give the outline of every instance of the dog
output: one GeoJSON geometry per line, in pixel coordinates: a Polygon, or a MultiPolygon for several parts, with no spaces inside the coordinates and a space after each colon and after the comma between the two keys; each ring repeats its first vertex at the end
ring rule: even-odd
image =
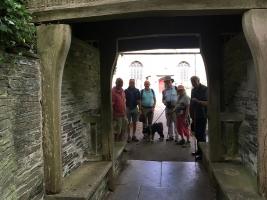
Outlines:
{"type": "Polygon", "coordinates": [[[151,126],[151,132],[148,125],[148,127],[143,127],[143,129],[142,133],[144,134],[144,138],[147,139],[151,139],[152,141],[154,140],[154,136],[156,132],[158,133],[160,137],[160,141],[163,141],[164,140],[163,127],[163,123],[159,122],[160,123],[153,123],[151,126]]]}

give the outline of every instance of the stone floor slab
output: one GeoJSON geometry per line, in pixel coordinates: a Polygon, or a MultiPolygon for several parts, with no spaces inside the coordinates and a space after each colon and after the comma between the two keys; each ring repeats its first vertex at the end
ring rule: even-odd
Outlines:
{"type": "Polygon", "coordinates": [[[177,200],[178,192],[174,189],[168,188],[156,187],[142,186],[140,192],[140,194],[138,200],[173,200],[177,200]]]}
{"type": "Polygon", "coordinates": [[[215,199],[215,191],[210,182],[208,175],[204,169],[203,169],[202,165],[196,162],[162,162],[162,176],[161,187],[173,188],[179,191],[181,195],[181,198],[188,199],[215,199]]]}
{"type": "Polygon", "coordinates": [[[127,168],[127,170],[123,171],[120,176],[117,182],[117,184],[121,185],[122,184],[127,185],[125,184],[136,185],[141,185],[156,186],[160,186],[161,172],[161,162],[149,161],[136,161],[130,160],[132,161],[128,161],[127,168]]]}
{"type": "Polygon", "coordinates": [[[109,200],[133,200],[136,196],[136,200],[200,200],[215,200],[215,192],[209,181],[209,178],[207,174],[198,163],[188,162],[162,162],[146,161],[130,160],[128,166],[119,177],[118,186],[114,193],[110,196],[109,200]]]}
{"type": "Polygon", "coordinates": [[[116,190],[110,196],[109,200],[123,200],[121,199],[130,200],[137,200],[140,192],[140,186],[138,185],[118,185],[116,188],[116,190]]]}
{"type": "MultiPolygon", "coordinates": [[[[140,142],[136,143],[137,142],[132,142],[126,145],[128,150],[129,150],[128,154],[129,160],[137,160],[160,161],[184,161],[193,162],[195,157],[191,156],[191,151],[195,151],[195,142],[193,138],[191,138],[191,145],[184,148],[180,145],[175,145],[174,141],[170,142],[166,142],[165,140],[162,142],[159,141],[159,136],[156,132],[155,139],[153,144],[146,142],[142,140],[143,136],[142,131],[143,126],[141,122],[137,122],[137,126],[136,135],[140,142]]],[[[164,111],[165,107],[162,103],[158,102],[155,109],[154,116],[154,120],[158,119],[158,122],[163,122],[163,131],[166,140],[167,135],[168,130],[166,124],[166,119],[164,111]]]]}

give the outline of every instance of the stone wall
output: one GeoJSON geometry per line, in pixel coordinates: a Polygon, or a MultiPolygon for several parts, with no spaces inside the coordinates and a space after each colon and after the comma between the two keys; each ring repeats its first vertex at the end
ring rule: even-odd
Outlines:
{"type": "Polygon", "coordinates": [[[257,174],[257,106],[258,102],[257,89],[257,84],[256,80],[255,69],[250,51],[248,46],[243,35],[238,35],[227,42],[224,48],[224,96],[225,106],[228,111],[243,113],[245,118],[240,128],[239,135],[239,152],[245,165],[250,169],[253,174],[257,174]]]}
{"type": "MultiPolygon", "coordinates": [[[[0,160],[0,199],[43,199],[43,178],[44,180],[43,169],[42,139],[41,130],[41,115],[40,92],[40,68],[39,61],[34,58],[11,55],[6,55],[5,53],[6,58],[3,63],[0,64],[0,160]]],[[[0,54],[4,54],[2,51],[0,54]]]]}
{"type": "MultiPolygon", "coordinates": [[[[95,133],[90,129],[94,129],[93,124],[88,123],[88,117],[95,118],[100,114],[100,77],[99,72],[100,68],[99,57],[99,51],[95,48],[84,42],[73,38],[64,70],[62,84],[61,110],[62,126],[63,163],[63,175],[65,176],[71,172],[74,169],[80,166],[85,160],[93,160],[95,148],[94,146],[95,138],[95,133]]],[[[96,134],[100,133],[98,126],[96,134]]],[[[97,140],[101,140],[99,136],[97,140]]]]}

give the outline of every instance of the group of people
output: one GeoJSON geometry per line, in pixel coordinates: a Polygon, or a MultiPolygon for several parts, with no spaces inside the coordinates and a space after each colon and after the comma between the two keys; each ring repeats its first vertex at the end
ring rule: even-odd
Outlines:
{"type": "MultiPolygon", "coordinates": [[[[164,79],[165,88],[162,93],[162,101],[165,106],[165,113],[168,130],[168,134],[166,141],[174,141],[176,144],[186,146],[190,144],[190,129],[197,139],[197,143],[206,141],[207,108],[208,96],[208,88],[200,83],[200,79],[196,76],[191,77],[191,81],[193,88],[191,92],[191,99],[186,93],[186,91],[183,85],[175,86],[173,84],[174,80],[169,76],[165,76],[164,79]]],[[[144,83],[144,88],[140,92],[135,86],[135,80],[130,78],[128,87],[125,91],[122,89],[123,81],[120,77],[116,79],[116,84],[112,89],[112,97],[113,119],[115,141],[123,140],[125,131],[127,128],[127,142],[137,142],[139,141],[136,135],[136,127],[140,114],[143,118],[143,127],[148,128],[151,133],[151,130],[156,102],[156,98],[154,90],[150,88],[150,83],[147,79],[144,83]],[[131,124],[132,126],[132,136],[131,133],[131,124]]],[[[154,134],[149,134],[144,136],[144,138],[150,141],[154,140],[154,134]]],[[[201,159],[201,152],[198,144],[197,152],[191,153],[201,159]]],[[[160,139],[162,141],[164,136],[161,134],[160,139]]]]}
{"type": "Polygon", "coordinates": [[[136,127],[138,119],[141,113],[144,118],[144,122],[143,127],[150,127],[152,123],[153,119],[156,102],[156,98],[154,90],[150,88],[150,83],[147,79],[144,83],[144,89],[140,91],[135,87],[135,80],[130,78],[128,88],[124,91],[122,88],[123,84],[123,80],[121,78],[117,78],[115,84],[116,84],[112,89],[112,97],[113,119],[114,133],[115,141],[119,141],[123,139],[125,135],[124,133],[126,129],[127,129],[127,142],[137,142],[139,141],[136,136],[136,127]],[[131,129],[131,123],[132,125],[132,137],[130,133],[131,129]],[[127,128],[125,127],[127,123],[127,128]]]}

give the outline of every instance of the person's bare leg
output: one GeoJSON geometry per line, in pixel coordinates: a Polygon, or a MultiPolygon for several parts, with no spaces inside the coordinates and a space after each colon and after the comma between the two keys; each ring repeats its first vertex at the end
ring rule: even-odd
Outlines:
{"type": "Polygon", "coordinates": [[[131,124],[132,123],[128,122],[127,131],[127,142],[130,142],[131,140],[130,130],[132,130],[130,128],[131,124]]]}
{"type": "Polygon", "coordinates": [[[138,123],[134,122],[133,123],[133,131],[132,135],[135,136],[136,132],[136,124],[138,123]]]}
{"type": "Polygon", "coordinates": [[[132,137],[132,141],[137,142],[139,141],[136,136],[136,124],[138,123],[134,122],[133,123],[133,130],[132,137]]]}

